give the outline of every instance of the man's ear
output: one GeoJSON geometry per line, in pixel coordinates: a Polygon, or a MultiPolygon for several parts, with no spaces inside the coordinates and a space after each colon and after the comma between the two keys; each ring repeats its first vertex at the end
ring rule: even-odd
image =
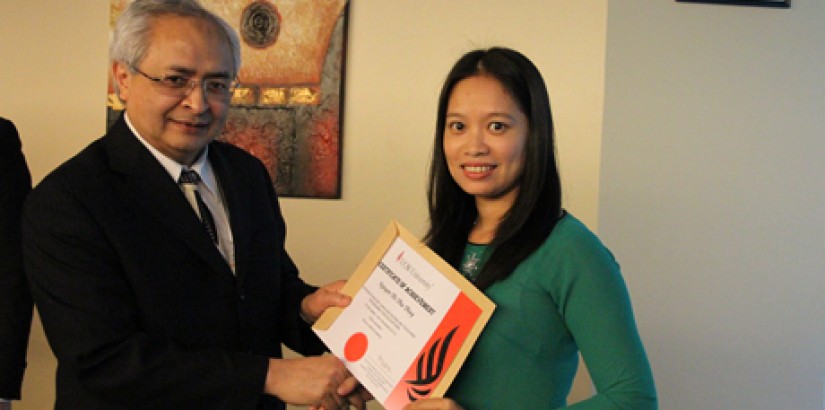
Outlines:
{"type": "Polygon", "coordinates": [[[132,79],[132,74],[127,65],[121,62],[116,61],[112,63],[112,77],[115,92],[120,100],[124,102],[128,101],[128,96],[130,88],[130,84],[132,79]]]}

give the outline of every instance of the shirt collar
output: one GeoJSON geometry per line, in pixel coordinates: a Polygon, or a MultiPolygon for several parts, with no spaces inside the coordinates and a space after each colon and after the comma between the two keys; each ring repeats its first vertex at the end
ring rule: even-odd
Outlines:
{"type": "Polygon", "coordinates": [[[186,168],[196,171],[200,176],[203,183],[210,192],[214,194],[218,193],[216,179],[210,163],[208,160],[208,144],[195,162],[191,166],[186,167],[162,153],[144,139],[137,131],[131,123],[128,116],[128,112],[125,112],[124,118],[127,125],[132,132],[137,138],[150,152],[158,161],[176,183],[183,169],[186,168]]]}

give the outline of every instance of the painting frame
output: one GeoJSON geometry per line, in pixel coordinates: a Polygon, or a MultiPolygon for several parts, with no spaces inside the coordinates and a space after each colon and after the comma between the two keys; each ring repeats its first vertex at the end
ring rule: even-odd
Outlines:
{"type": "Polygon", "coordinates": [[[752,6],[778,8],[791,8],[791,0],[676,0],[677,2],[690,3],[722,4],[729,5],[752,6]]]}

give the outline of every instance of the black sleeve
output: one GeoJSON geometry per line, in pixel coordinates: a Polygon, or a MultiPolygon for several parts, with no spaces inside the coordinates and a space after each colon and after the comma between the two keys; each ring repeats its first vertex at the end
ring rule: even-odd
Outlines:
{"type": "Polygon", "coordinates": [[[31,189],[31,178],[21,149],[21,145],[16,128],[10,121],[0,118],[0,353],[0,398],[17,399],[21,398],[21,387],[26,361],[26,353],[32,317],[32,300],[23,270],[20,221],[22,205],[26,196],[31,189]]]}

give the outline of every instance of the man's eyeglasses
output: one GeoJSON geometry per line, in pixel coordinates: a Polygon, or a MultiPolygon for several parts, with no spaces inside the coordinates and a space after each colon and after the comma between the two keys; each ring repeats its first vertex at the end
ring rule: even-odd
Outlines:
{"type": "Polygon", "coordinates": [[[199,80],[193,80],[181,75],[171,75],[163,77],[154,77],[147,74],[136,67],[132,66],[133,70],[152,82],[156,83],[163,94],[175,97],[185,97],[189,95],[195,87],[199,85],[207,99],[223,102],[227,100],[232,94],[237,84],[236,81],[226,78],[210,78],[199,80]]]}

